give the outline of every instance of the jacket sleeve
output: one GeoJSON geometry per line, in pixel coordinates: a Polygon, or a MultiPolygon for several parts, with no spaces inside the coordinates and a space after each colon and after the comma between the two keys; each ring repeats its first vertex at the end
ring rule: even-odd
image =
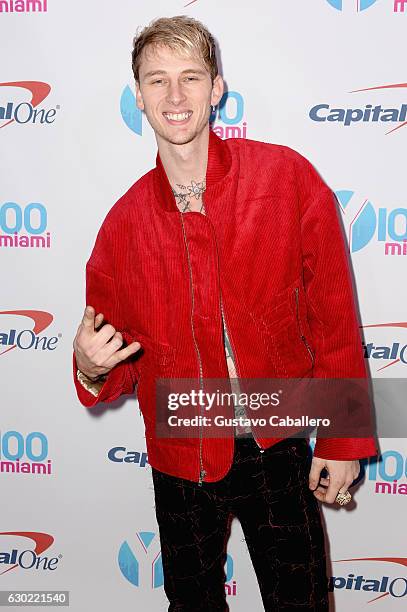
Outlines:
{"type": "MultiPolygon", "coordinates": [[[[295,161],[299,200],[303,262],[303,276],[309,322],[315,350],[314,377],[329,379],[352,379],[367,378],[368,374],[363,354],[362,345],[351,275],[348,251],[340,220],[336,198],[310,163],[298,153],[295,161]]],[[[366,457],[378,454],[372,428],[372,437],[364,438],[317,438],[314,455],[326,459],[348,460],[366,457]]]]}
{"type": "MultiPolygon", "coordinates": [[[[96,314],[103,313],[105,321],[113,325],[117,331],[121,332],[125,341],[130,344],[133,338],[124,330],[125,324],[122,318],[114,277],[114,272],[109,253],[109,243],[103,225],[99,232],[90,258],[86,266],[86,305],[94,306],[96,314]]],[[[75,355],[73,353],[73,374],[75,387],[79,401],[86,407],[92,407],[100,402],[110,402],[122,395],[133,393],[138,380],[139,375],[135,361],[131,358],[116,365],[109,373],[107,378],[96,397],[83,386],[77,378],[77,365],[75,355]]]]}

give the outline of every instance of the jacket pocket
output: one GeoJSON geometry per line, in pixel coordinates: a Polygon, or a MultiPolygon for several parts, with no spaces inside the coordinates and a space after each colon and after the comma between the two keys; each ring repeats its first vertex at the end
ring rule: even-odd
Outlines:
{"type": "Polygon", "coordinates": [[[310,344],[306,335],[304,335],[305,327],[305,323],[302,322],[302,316],[300,310],[300,291],[299,287],[294,287],[295,305],[295,309],[298,326],[298,331],[301,339],[309,354],[310,359],[313,367],[315,361],[314,352],[310,345],[310,344]]]}
{"type": "Polygon", "coordinates": [[[276,334],[288,324],[293,317],[293,311],[288,297],[286,295],[283,300],[276,304],[269,305],[262,309],[251,313],[254,320],[263,327],[267,334],[276,334]]]}
{"type": "Polygon", "coordinates": [[[273,377],[301,378],[307,376],[311,376],[314,363],[314,352],[309,338],[303,333],[307,327],[302,318],[303,316],[300,301],[299,291],[294,287],[279,304],[252,314],[260,334],[262,336],[266,351],[271,361],[273,377]]]}
{"type": "Polygon", "coordinates": [[[133,331],[132,334],[133,340],[139,341],[141,345],[142,354],[140,358],[142,362],[142,374],[145,376],[152,376],[155,378],[172,378],[174,370],[176,350],[173,346],[162,342],[140,333],[133,331]]]}

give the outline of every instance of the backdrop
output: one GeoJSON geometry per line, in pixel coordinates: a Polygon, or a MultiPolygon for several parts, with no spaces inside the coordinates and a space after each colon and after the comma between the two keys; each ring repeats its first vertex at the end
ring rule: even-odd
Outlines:
{"type": "MultiPolygon", "coordinates": [[[[90,411],[79,405],[71,379],[71,345],[84,308],[84,268],[103,217],[118,198],[154,164],[156,147],[152,129],[135,107],[130,57],[134,33],[157,16],[187,14],[202,20],[217,37],[227,90],[214,127],[222,137],[241,137],[288,145],[309,158],[338,197],[354,269],[363,328],[365,356],[374,380],[405,380],[407,332],[405,270],[407,250],[407,206],[405,197],[407,118],[405,67],[407,1],[379,0],[297,0],[285,1],[180,0],[122,1],[95,0],[1,1],[0,141],[1,145],[0,220],[1,293],[0,336],[1,410],[0,433],[0,590],[69,590],[71,610],[166,610],[150,468],[146,454],[143,422],[134,397],[90,411]]],[[[355,504],[349,509],[323,508],[329,540],[329,568],[336,611],[404,610],[407,602],[407,554],[405,522],[407,493],[407,446],[404,436],[381,439],[382,457],[365,465],[363,482],[354,489],[355,504]]],[[[228,547],[227,573],[228,599],[232,612],[264,609],[239,522],[235,519],[228,547]]],[[[387,397],[388,412],[393,410],[391,397],[387,397]]]]}

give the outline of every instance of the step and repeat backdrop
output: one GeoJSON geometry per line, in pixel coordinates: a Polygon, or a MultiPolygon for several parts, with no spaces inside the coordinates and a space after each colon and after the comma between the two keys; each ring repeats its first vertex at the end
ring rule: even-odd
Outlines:
{"type": "MultiPolygon", "coordinates": [[[[222,138],[240,137],[288,145],[306,156],[336,193],[351,254],[362,324],[364,353],[374,380],[405,379],[407,357],[406,270],[407,252],[406,154],[407,134],[407,84],[405,68],[407,1],[379,0],[292,0],[288,1],[184,0],[51,0],[45,1],[0,0],[0,144],[1,148],[0,221],[1,298],[0,311],[0,591],[69,591],[69,605],[74,612],[89,610],[167,610],[150,468],[146,451],[143,422],[135,396],[87,410],[78,403],[71,379],[72,342],[84,308],[84,267],[105,214],[130,185],[155,164],[156,144],[145,117],[136,108],[130,58],[134,33],[156,17],[187,14],[202,20],[217,38],[227,91],[213,127],[222,138]]],[[[324,507],[333,611],[403,611],[407,604],[407,543],[405,522],[407,502],[407,444],[402,427],[381,441],[381,457],[364,462],[362,480],[353,488],[355,503],[346,509],[324,507]]],[[[228,604],[234,612],[264,609],[239,522],[234,519],[226,566],[228,604]]]]}

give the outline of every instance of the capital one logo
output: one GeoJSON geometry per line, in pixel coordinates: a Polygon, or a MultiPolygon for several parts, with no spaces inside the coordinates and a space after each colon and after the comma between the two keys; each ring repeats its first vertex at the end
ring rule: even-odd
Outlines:
{"type": "MultiPolygon", "coordinates": [[[[157,534],[153,532],[137,532],[134,551],[127,541],[123,542],[119,550],[118,561],[120,569],[124,577],[132,584],[137,587],[146,586],[149,588],[158,588],[163,586],[164,582],[163,570],[159,538],[157,534]]],[[[234,571],[232,557],[227,553],[225,566],[226,582],[231,581],[234,571]]]]}
{"type": "MultiPolygon", "coordinates": [[[[349,128],[355,124],[360,125],[373,124],[378,125],[399,123],[386,132],[386,135],[397,131],[407,125],[407,104],[403,103],[396,107],[384,107],[380,104],[367,103],[362,107],[354,107],[332,106],[325,102],[314,105],[309,112],[309,118],[316,123],[322,123],[326,125],[335,125],[349,128]]],[[[403,90],[407,88],[407,83],[402,82],[353,90],[349,93],[380,92],[386,90],[403,90]]]]}
{"type": "MultiPolygon", "coordinates": [[[[376,371],[379,372],[397,364],[407,365],[407,345],[399,341],[393,341],[391,345],[382,344],[374,342],[363,343],[364,357],[372,363],[381,365],[376,371]]],[[[407,322],[403,321],[397,321],[393,322],[388,322],[362,325],[363,329],[391,329],[393,328],[399,330],[407,329],[407,322]]]]}
{"type": "Polygon", "coordinates": [[[377,2],[377,0],[326,0],[332,7],[340,11],[352,10],[354,12],[359,12],[367,9],[377,2]]]}
{"type": "Polygon", "coordinates": [[[54,108],[45,109],[43,108],[37,108],[47,97],[51,90],[51,86],[45,82],[35,81],[17,81],[0,83],[0,129],[14,122],[21,124],[50,124],[54,122],[59,104],[54,108]],[[29,93],[30,99],[25,99],[29,93]]]}
{"type": "Polygon", "coordinates": [[[331,577],[329,581],[329,591],[337,590],[358,591],[361,597],[365,603],[372,603],[387,597],[398,599],[407,597],[407,579],[405,574],[407,567],[407,558],[399,557],[374,557],[370,558],[353,558],[334,561],[334,563],[351,563],[351,572],[346,575],[336,575],[331,577]],[[368,567],[367,577],[360,569],[360,565],[368,567]],[[399,571],[405,575],[397,575],[399,571]],[[382,575],[383,570],[388,575],[382,575]],[[373,562],[373,571],[370,567],[373,562]],[[379,564],[379,570],[378,572],[377,564],[379,564]],[[395,571],[398,565],[398,572],[395,571]],[[357,563],[356,569],[355,562],[357,563]]]}
{"type": "Polygon", "coordinates": [[[54,543],[54,537],[47,533],[35,532],[26,532],[0,532],[0,576],[19,567],[24,570],[51,571],[55,570],[62,556],[61,554],[57,557],[41,556],[54,543]],[[4,540],[3,536],[12,536],[13,540],[17,540],[26,539],[30,540],[30,549],[23,546],[14,544],[14,548],[4,547],[4,542],[9,541],[8,538],[4,540]]]}
{"type": "Polygon", "coordinates": [[[342,212],[344,221],[347,231],[348,244],[351,253],[359,251],[366,247],[374,239],[384,244],[384,255],[407,255],[407,208],[397,208],[390,210],[382,206],[376,210],[371,202],[366,198],[359,196],[350,190],[340,190],[335,193],[342,212]]]}
{"type": "Polygon", "coordinates": [[[50,337],[44,335],[40,335],[44,330],[50,326],[54,318],[52,314],[44,311],[30,310],[9,310],[0,312],[0,330],[0,356],[1,356],[16,348],[23,350],[36,350],[34,351],[55,350],[61,335],[50,337]],[[4,320],[3,316],[8,320],[23,317],[24,325],[26,318],[31,319],[33,326],[30,330],[24,326],[22,329],[17,329],[21,326],[12,324],[4,325],[4,320]]]}

